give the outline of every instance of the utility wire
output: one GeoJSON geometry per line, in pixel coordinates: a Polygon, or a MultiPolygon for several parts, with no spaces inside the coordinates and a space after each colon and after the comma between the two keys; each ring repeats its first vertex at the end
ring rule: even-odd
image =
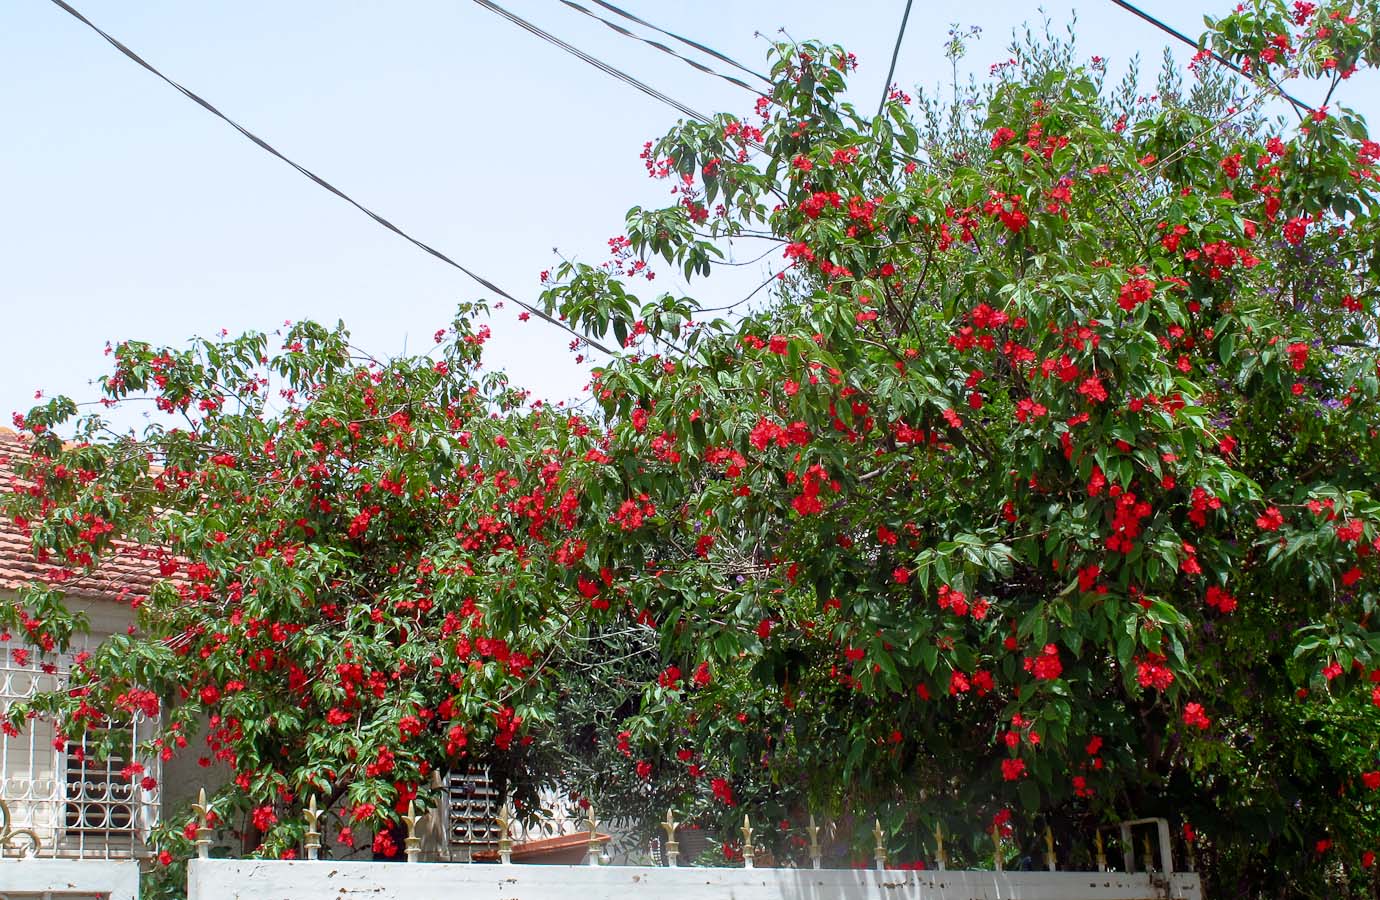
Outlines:
{"type": "Polygon", "coordinates": [[[535,35],[549,42],[617,79],[670,106],[688,117],[707,123],[711,121],[709,117],[700,113],[617,68],[590,55],[511,12],[490,0],[474,0],[477,4],[495,13],[535,35]]]}
{"type": "Polygon", "coordinates": [[[460,271],[490,291],[513,302],[528,312],[558,327],[606,354],[613,355],[613,351],[535,306],[515,297],[486,278],[458,262],[439,250],[414,237],[380,215],[372,211],[326,180],[284,155],[264,140],[230,118],[202,97],[173,80],[124,44],[97,26],[64,0],[51,0],[59,7],[90,28],[127,57],[233,128],[246,138],[321,187],[348,203],[380,225],[436,258],[460,271]]]}
{"type": "MultiPolygon", "coordinates": [[[[1131,13],[1196,50],[1201,49],[1199,43],[1181,32],[1124,0],[1110,0],[1113,4],[1131,13]]],[[[1300,113],[1312,112],[1311,107],[1287,93],[1277,81],[1272,78],[1268,80],[1272,87],[1300,113]]],[[[1239,66],[1215,51],[1207,50],[1211,57],[1219,63],[1249,79],[1252,77],[1239,66]]]]}
{"type": "Polygon", "coordinates": [[[596,20],[623,36],[639,41],[674,57],[703,73],[717,77],[761,97],[768,96],[737,77],[723,74],[699,62],[684,55],[660,42],[643,37],[624,27],[603,17],[572,0],[560,0],[563,4],[596,20]]]}
{"type": "Polygon", "coordinates": [[[882,95],[878,108],[876,116],[880,117],[884,109],[886,100],[890,93],[893,78],[912,5],[912,0],[907,0],[903,15],[897,35],[887,75],[884,83],[882,95]]]}
{"type": "Polygon", "coordinates": [[[736,68],[746,74],[754,76],[769,86],[775,87],[771,79],[739,63],[733,59],[703,44],[661,28],[604,0],[591,0],[597,5],[620,16],[657,32],[711,56],[736,68]]]}

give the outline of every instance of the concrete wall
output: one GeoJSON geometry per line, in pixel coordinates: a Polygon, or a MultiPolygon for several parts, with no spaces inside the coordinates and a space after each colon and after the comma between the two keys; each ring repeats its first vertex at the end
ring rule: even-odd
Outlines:
{"type": "Polygon", "coordinates": [[[940,872],[833,870],[535,866],[222,860],[193,860],[189,867],[189,900],[415,900],[421,898],[462,897],[466,900],[613,900],[879,900],[1161,900],[1201,900],[1201,887],[1196,874],[1175,874],[1162,886],[1150,875],[1113,873],[952,871],[940,872]]]}
{"type": "Polygon", "coordinates": [[[31,897],[46,900],[137,900],[139,893],[139,865],[132,861],[86,861],[29,859],[25,860],[0,860],[0,896],[14,899],[31,897]]]}

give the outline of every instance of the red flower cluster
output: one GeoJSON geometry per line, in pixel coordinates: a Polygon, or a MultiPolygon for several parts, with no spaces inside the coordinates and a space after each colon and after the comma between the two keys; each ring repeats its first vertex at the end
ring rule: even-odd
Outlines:
{"type": "Polygon", "coordinates": [[[1038,680],[1045,681],[1057,679],[1063,673],[1063,668],[1058,648],[1054,643],[1047,643],[1037,656],[1024,658],[1023,665],[1025,671],[1029,672],[1038,680]]]}

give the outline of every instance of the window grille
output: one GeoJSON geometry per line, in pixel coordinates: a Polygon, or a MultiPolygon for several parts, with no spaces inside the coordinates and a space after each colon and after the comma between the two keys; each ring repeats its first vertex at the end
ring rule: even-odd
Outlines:
{"type": "MultiPolygon", "coordinates": [[[[159,815],[162,766],[158,758],[138,758],[136,745],[155,731],[158,723],[137,715],[132,721],[91,728],[81,740],[60,744],[54,724],[42,719],[31,720],[16,736],[0,735],[0,796],[11,810],[13,827],[33,829],[40,839],[39,855],[72,858],[128,858],[148,855],[147,838],[159,815]],[[109,736],[114,748],[109,759],[97,760],[96,747],[109,736]],[[141,763],[145,770],[130,780],[122,771],[132,760],[141,763]],[[155,787],[145,790],[140,780],[146,775],[154,779],[155,787]]],[[[0,644],[0,713],[7,712],[12,704],[64,686],[75,654],[45,654],[14,639],[0,644]]]]}
{"type": "Polygon", "coordinates": [[[121,774],[133,754],[134,730],[131,723],[108,723],[103,727],[90,727],[80,743],[68,743],[66,751],[65,829],[69,834],[79,831],[106,836],[132,832],[135,823],[138,800],[139,778],[130,779],[121,774]],[[94,749],[108,739],[112,740],[116,748],[104,759],[97,759],[94,749]]]}
{"type": "Polygon", "coordinates": [[[446,807],[447,838],[452,856],[467,861],[475,851],[496,848],[498,841],[497,817],[501,800],[500,792],[493,782],[487,769],[472,768],[448,773],[444,782],[444,796],[446,807]]]}

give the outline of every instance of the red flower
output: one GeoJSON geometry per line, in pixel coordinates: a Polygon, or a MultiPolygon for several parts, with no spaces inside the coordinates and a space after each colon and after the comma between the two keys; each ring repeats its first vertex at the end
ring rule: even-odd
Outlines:
{"type": "Polygon", "coordinates": [[[1024,668],[1033,674],[1036,679],[1044,681],[1056,679],[1061,675],[1063,670],[1057,646],[1052,643],[1047,643],[1038,656],[1024,659],[1024,668]]]}
{"type": "Polygon", "coordinates": [[[1271,506],[1266,509],[1256,520],[1256,525],[1263,530],[1268,531],[1276,531],[1283,525],[1284,521],[1282,514],[1278,508],[1271,506]]]}
{"type": "Polygon", "coordinates": [[[709,663],[702,663],[694,669],[694,675],[690,675],[690,682],[697,687],[708,687],[711,676],[709,673],[709,663]]]}
{"type": "Polygon", "coordinates": [[[1206,715],[1201,703],[1193,702],[1186,705],[1183,714],[1183,721],[1187,725],[1201,729],[1205,729],[1209,727],[1211,723],[1210,718],[1206,715]]]}
{"type": "Polygon", "coordinates": [[[251,816],[251,820],[255,828],[261,831],[266,831],[272,827],[277,821],[277,816],[271,805],[264,805],[253,809],[251,816]]]}
{"type": "Polygon", "coordinates": [[[1107,391],[1099,376],[1094,375],[1087,378],[1079,385],[1077,391],[1091,402],[1098,403],[1106,401],[1108,397],[1107,391]]]}
{"type": "Polygon", "coordinates": [[[652,765],[649,761],[643,760],[639,760],[636,764],[636,772],[639,778],[646,780],[650,778],[652,771],[652,765]]]}
{"type": "Polygon", "coordinates": [[[735,805],[732,788],[728,781],[722,778],[715,778],[711,780],[711,789],[714,796],[726,805],[731,807],[735,805]]]}
{"type": "Polygon", "coordinates": [[[1005,127],[1000,127],[994,131],[990,144],[990,149],[995,150],[1014,139],[1016,135],[1012,129],[1005,127]]]}
{"type": "Polygon", "coordinates": [[[1366,772],[1362,774],[1362,781],[1366,788],[1373,790],[1380,789],[1380,770],[1366,772]]]}
{"type": "Polygon", "coordinates": [[[1026,765],[1023,759],[1017,758],[1013,759],[1009,758],[1003,760],[1001,764],[1003,779],[1007,781],[1013,781],[1018,780],[1026,774],[1026,765]]]}
{"type": "Polygon", "coordinates": [[[1139,278],[1130,280],[1123,284],[1118,295],[1117,303],[1123,310],[1132,311],[1138,305],[1149,301],[1153,297],[1154,283],[1147,279],[1139,278]]]}

